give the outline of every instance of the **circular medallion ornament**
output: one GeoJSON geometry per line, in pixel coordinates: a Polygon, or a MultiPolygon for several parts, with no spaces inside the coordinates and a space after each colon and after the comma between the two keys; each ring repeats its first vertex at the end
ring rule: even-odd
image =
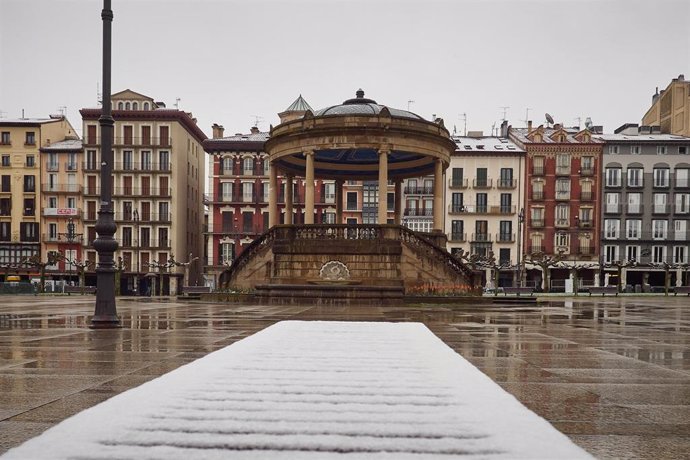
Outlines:
{"type": "Polygon", "coordinates": [[[346,280],[350,278],[350,274],[348,269],[346,265],[339,261],[329,261],[322,266],[320,270],[320,277],[325,280],[332,281],[339,281],[346,280]]]}

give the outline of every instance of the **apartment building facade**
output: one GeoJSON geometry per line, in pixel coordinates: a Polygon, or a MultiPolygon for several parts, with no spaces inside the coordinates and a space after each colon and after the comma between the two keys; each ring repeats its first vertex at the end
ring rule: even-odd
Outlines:
{"type": "Polygon", "coordinates": [[[605,143],[603,156],[602,237],[602,261],[612,284],[621,284],[638,290],[653,286],[664,286],[665,270],[671,267],[672,284],[684,284],[688,281],[682,279],[683,266],[688,264],[690,247],[690,137],[661,133],[659,126],[639,126],[635,124],[626,124],[617,129],[615,133],[595,136],[605,143]],[[616,280],[617,269],[610,265],[619,262],[626,266],[622,271],[622,280],[616,280]]]}
{"type": "MultiPolygon", "coordinates": [[[[507,138],[484,136],[478,133],[474,136],[453,136],[458,148],[450,159],[445,190],[447,212],[445,222],[445,230],[448,240],[447,246],[450,253],[457,254],[460,250],[485,257],[492,253],[499,267],[499,286],[512,286],[517,284],[521,251],[519,234],[521,230],[520,211],[523,207],[523,176],[525,169],[525,151],[507,138]]],[[[488,273],[487,280],[492,280],[488,273]]]]}
{"type": "Polygon", "coordinates": [[[45,255],[41,253],[40,241],[41,213],[41,149],[76,136],[74,129],[64,116],[57,115],[43,118],[0,119],[0,267],[4,268],[3,277],[10,273],[20,275],[28,281],[37,275],[37,268],[28,267],[24,262],[27,258],[39,256],[44,261],[45,255]]]}
{"type": "MultiPolygon", "coordinates": [[[[164,104],[130,89],[111,95],[115,123],[114,130],[113,200],[117,229],[115,237],[120,245],[115,255],[121,272],[121,292],[143,294],[150,293],[154,276],[158,293],[177,293],[183,284],[184,268],[171,262],[188,263],[188,284],[193,285],[202,282],[203,240],[205,157],[202,144],[206,137],[191,114],[177,109],[167,109],[164,104]]],[[[94,240],[100,190],[100,129],[98,121],[102,110],[85,108],[80,111],[83,119],[84,179],[84,248],[87,258],[95,263],[96,253],[92,246],[94,240]]]]}
{"type": "Polygon", "coordinates": [[[652,97],[652,104],[643,117],[642,122],[642,126],[659,126],[661,134],[673,134],[686,136],[690,136],[690,81],[685,79],[684,75],[682,74],[672,80],[666,88],[660,92],[657,87],[655,94],[652,97]]]}
{"type": "MultiPolygon", "coordinates": [[[[588,267],[579,273],[580,285],[595,285],[600,241],[600,218],[601,166],[603,141],[593,138],[590,129],[566,128],[559,124],[549,127],[540,126],[533,129],[530,121],[527,128],[510,129],[509,138],[526,151],[525,178],[524,184],[525,196],[525,222],[522,243],[525,254],[559,255],[564,262],[572,266],[588,267]]],[[[552,268],[550,290],[565,290],[565,281],[570,275],[570,268],[552,268]]],[[[545,277],[540,270],[527,268],[529,285],[540,286],[545,277]]]]}

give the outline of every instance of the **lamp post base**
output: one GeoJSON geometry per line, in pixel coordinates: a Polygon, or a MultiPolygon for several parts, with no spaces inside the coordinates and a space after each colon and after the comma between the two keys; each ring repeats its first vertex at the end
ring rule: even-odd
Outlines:
{"type": "Polygon", "coordinates": [[[92,317],[90,326],[88,327],[91,329],[116,329],[123,328],[118,317],[114,315],[100,315],[92,317]]]}

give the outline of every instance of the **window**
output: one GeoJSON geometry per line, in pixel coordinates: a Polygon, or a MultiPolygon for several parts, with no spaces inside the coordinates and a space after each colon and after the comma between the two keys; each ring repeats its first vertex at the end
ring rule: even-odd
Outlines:
{"type": "MultiPolygon", "coordinates": [[[[395,208],[395,194],[393,193],[387,193],[387,210],[392,212],[395,208]]],[[[433,204],[433,200],[428,200],[432,202],[433,204]]]]}
{"type": "Polygon", "coordinates": [[[667,235],[667,231],[668,223],[666,220],[652,220],[652,235],[653,239],[666,239],[667,235]]]}
{"type": "Polygon", "coordinates": [[[488,212],[488,194],[486,193],[477,193],[476,196],[476,208],[475,212],[480,213],[484,213],[488,212]]]}
{"type": "Polygon", "coordinates": [[[335,224],[336,216],[337,215],[333,212],[325,212],[325,210],[322,214],[322,222],[325,224],[335,224]]]}
{"type": "Polygon", "coordinates": [[[569,226],[569,205],[565,204],[558,204],[555,209],[556,213],[556,219],[555,226],[569,226]]]}
{"type": "Polygon", "coordinates": [[[24,192],[35,192],[35,176],[33,175],[25,175],[24,178],[24,192]]]}
{"type": "Polygon", "coordinates": [[[626,246],[626,260],[633,261],[639,261],[639,246],[626,246]]]}
{"type": "Polygon", "coordinates": [[[627,213],[632,214],[638,214],[642,213],[642,206],[641,201],[642,193],[627,193],[627,213]]]}
{"type": "Polygon", "coordinates": [[[143,105],[143,110],[149,110],[149,102],[144,102],[143,105]]]}
{"type": "Polygon", "coordinates": [[[10,241],[11,239],[11,222],[0,222],[0,241],[10,241]]]}
{"type": "Polygon", "coordinates": [[[10,216],[11,214],[11,198],[0,198],[0,215],[5,216],[10,216]]]}
{"type": "Polygon", "coordinates": [[[453,220],[451,223],[451,241],[465,241],[464,230],[464,220],[453,220]]]}
{"type": "Polygon", "coordinates": [[[127,151],[123,151],[123,165],[122,165],[124,170],[132,170],[133,168],[133,152],[130,150],[125,150],[127,151]]]}
{"type": "Polygon", "coordinates": [[[643,168],[629,168],[627,171],[627,183],[628,187],[643,187],[643,168]]]}
{"type": "Polygon", "coordinates": [[[265,176],[269,176],[270,174],[270,163],[268,158],[264,158],[263,161],[263,175],[265,176]]]}
{"type": "Polygon", "coordinates": [[[261,184],[262,188],[262,200],[263,202],[267,202],[269,197],[269,184],[268,182],[264,182],[261,184]]]}
{"type": "Polygon", "coordinates": [[[5,192],[10,192],[11,190],[11,176],[9,175],[2,175],[1,178],[1,187],[0,191],[5,192]]]}
{"type": "Polygon", "coordinates": [[[452,193],[451,198],[451,212],[465,212],[463,199],[463,193],[459,193],[455,192],[457,193],[452,193]]]}
{"type": "Polygon", "coordinates": [[[669,187],[669,168],[654,168],[653,172],[654,180],[654,187],[669,187]]]}
{"type": "Polygon", "coordinates": [[[583,227],[590,227],[593,225],[592,218],[593,213],[593,209],[588,207],[586,208],[580,208],[579,210],[579,214],[580,226],[583,227]]]}
{"type": "Polygon", "coordinates": [[[503,265],[507,265],[511,264],[511,252],[510,248],[500,248],[499,251],[499,261],[498,259],[499,264],[503,265]]]}
{"type": "Polygon", "coordinates": [[[20,240],[28,242],[34,242],[38,241],[38,228],[39,224],[35,223],[22,222],[20,225],[20,240]]]}
{"type": "Polygon", "coordinates": [[[570,154],[556,154],[556,175],[570,174],[571,170],[571,161],[570,154]]]}
{"type": "Polygon", "coordinates": [[[49,197],[48,198],[48,207],[51,208],[57,208],[58,206],[58,201],[57,197],[53,196],[49,197]]]}
{"type": "Polygon", "coordinates": [[[347,192],[346,201],[346,210],[357,210],[357,192],[347,192]]]}
{"type": "Polygon", "coordinates": [[[335,203],[335,184],[333,183],[325,183],[324,186],[324,197],[325,203],[335,203]]]}
{"type": "Polygon", "coordinates": [[[464,180],[463,175],[463,168],[452,168],[452,172],[451,187],[462,187],[463,185],[464,180]]]}
{"type": "Polygon", "coordinates": [[[613,187],[617,187],[621,186],[621,168],[606,168],[606,186],[613,187]]]}
{"type": "Polygon", "coordinates": [[[233,159],[229,157],[225,157],[221,159],[220,166],[220,174],[232,174],[233,172],[233,159]]]}
{"type": "Polygon", "coordinates": [[[26,167],[34,167],[35,165],[35,159],[34,155],[27,155],[26,160],[26,167]]]}
{"type": "Polygon", "coordinates": [[[608,152],[610,154],[619,154],[619,146],[617,145],[609,145],[608,152]]]}
{"type": "Polygon", "coordinates": [[[222,232],[232,232],[233,230],[233,212],[223,212],[221,213],[222,221],[222,232]]]}
{"type": "Polygon", "coordinates": [[[594,161],[593,157],[589,156],[583,156],[581,159],[581,174],[585,175],[589,175],[593,174],[594,168],[594,161]]]}
{"type": "Polygon", "coordinates": [[[487,187],[489,184],[488,179],[487,168],[477,168],[476,171],[476,186],[479,187],[487,187]]]}
{"type": "Polygon", "coordinates": [[[35,145],[35,132],[31,131],[27,132],[26,131],[25,144],[30,145],[35,145]]]}
{"type": "Polygon", "coordinates": [[[677,193],[675,196],[675,208],[674,212],[678,214],[686,214],[690,212],[690,193],[677,193]]]}
{"type": "Polygon", "coordinates": [[[657,154],[662,155],[663,155],[667,154],[667,146],[657,146],[657,154]]]}
{"type": "Polygon", "coordinates": [[[544,197],[544,182],[541,180],[537,180],[532,182],[532,199],[537,200],[542,200],[544,197]]]}
{"type": "Polygon", "coordinates": [[[2,155],[2,166],[4,167],[8,167],[11,165],[10,156],[8,155],[2,155]]]}
{"type": "Polygon", "coordinates": [[[628,219],[626,222],[626,235],[628,239],[639,239],[641,235],[641,227],[642,221],[638,219],[628,219]]]}
{"type": "Polygon", "coordinates": [[[10,132],[2,132],[0,135],[0,144],[5,145],[11,145],[10,132]]]}
{"type": "Polygon", "coordinates": [[[252,158],[244,158],[243,161],[243,175],[253,175],[254,173],[254,159],[252,158]]]}
{"type": "Polygon", "coordinates": [[[132,105],[132,109],[134,110],[138,110],[138,104],[137,102],[133,102],[132,105]]]}
{"type": "Polygon", "coordinates": [[[533,161],[533,174],[536,175],[540,175],[538,176],[544,175],[544,157],[542,156],[535,156],[532,161],[533,161]]]}
{"type": "Polygon", "coordinates": [[[58,232],[57,225],[56,223],[50,223],[49,225],[48,234],[49,240],[53,240],[51,241],[57,240],[58,236],[58,232]]]}
{"type": "Polygon", "coordinates": [[[686,187],[690,186],[689,173],[690,169],[684,168],[680,168],[675,170],[675,187],[686,187]]]}
{"type": "Polygon", "coordinates": [[[605,233],[605,238],[610,239],[618,239],[620,236],[620,219],[605,219],[604,223],[605,233]]]}
{"type": "Polygon", "coordinates": [[[674,236],[675,240],[688,241],[688,237],[686,229],[687,229],[687,220],[674,220],[674,236]]]}
{"type": "Polygon", "coordinates": [[[653,246],[652,249],[652,263],[661,263],[665,262],[666,257],[666,247],[664,246],[653,246]]]}
{"type": "Polygon", "coordinates": [[[555,233],[555,251],[562,253],[568,253],[570,244],[570,234],[561,232],[555,233]]]}
{"type": "Polygon", "coordinates": [[[682,264],[687,263],[687,247],[683,246],[675,246],[674,248],[673,263],[678,264],[682,264]]]}
{"type": "Polygon", "coordinates": [[[653,198],[653,213],[664,213],[668,212],[667,201],[667,193],[654,193],[653,198]]]}
{"type": "Polygon", "coordinates": [[[254,213],[250,211],[248,212],[243,212],[242,215],[243,228],[243,232],[247,233],[251,233],[253,230],[253,221],[254,213]]]}
{"type": "Polygon", "coordinates": [[[556,199],[565,200],[570,200],[570,179],[560,178],[556,180],[556,199]]]}
{"type": "Polygon", "coordinates": [[[246,182],[242,183],[242,201],[245,202],[252,202],[254,198],[253,195],[253,189],[254,184],[250,182],[246,182]]]}
{"type": "Polygon", "coordinates": [[[613,246],[607,245],[608,246],[604,246],[604,259],[605,263],[609,263],[609,264],[614,262],[619,261],[618,252],[618,248],[617,246],[613,246]]]}
{"type": "Polygon", "coordinates": [[[678,149],[678,154],[684,155],[687,154],[687,147],[685,146],[679,146],[678,149]]]}
{"type": "Polygon", "coordinates": [[[513,168],[500,168],[500,177],[498,186],[502,188],[506,188],[513,187],[513,168]]]}
{"type": "Polygon", "coordinates": [[[539,207],[531,208],[531,226],[536,227],[544,227],[544,208],[539,207]]]}
{"type": "Polygon", "coordinates": [[[508,214],[514,212],[513,210],[512,212],[512,194],[508,193],[501,193],[500,196],[500,213],[503,214],[508,214]]]}
{"type": "Polygon", "coordinates": [[[641,154],[641,146],[637,145],[633,145],[632,147],[631,145],[630,152],[632,154],[637,155],[641,154]]]}
{"type": "Polygon", "coordinates": [[[228,202],[232,201],[233,193],[233,186],[234,184],[230,182],[224,182],[220,184],[221,188],[221,192],[220,201],[223,201],[228,202]]]}
{"type": "Polygon", "coordinates": [[[620,211],[619,203],[620,193],[605,193],[605,213],[619,213],[620,211]]]}
{"type": "Polygon", "coordinates": [[[513,241],[512,230],[512,221],[499,221],[499,241],[506,242],[513,241]]]}
{"type": "Polygon", "coordinates": [[[75,209],[77,208],[76,201],[76,197],[67,197],[67,208],[75,209]]]}

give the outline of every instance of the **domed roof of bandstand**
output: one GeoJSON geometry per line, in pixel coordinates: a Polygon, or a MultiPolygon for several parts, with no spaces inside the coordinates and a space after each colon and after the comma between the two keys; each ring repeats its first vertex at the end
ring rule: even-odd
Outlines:
{"type": "Polygon", "coordinates": [[[379,149],[388,150],[388,178],[392,179],[432,174],[436,160],[442,159],[444,170],[448,165],[451,154],[456,148],[441,120],[429,121],[414,113],[381,105],[374,100],[363,97],[365,92],[359,89],[355,98],[346,100],[341,104],[327,107],[313,112],[309,110],[300,118],[283,123],[273,128],[264,148],[272,162],[284,172],[304,177],[306,161],[305,151],[314,151],[315,177],[327,179],[368,180],[378,180],[379,158],[379,149]]]}

